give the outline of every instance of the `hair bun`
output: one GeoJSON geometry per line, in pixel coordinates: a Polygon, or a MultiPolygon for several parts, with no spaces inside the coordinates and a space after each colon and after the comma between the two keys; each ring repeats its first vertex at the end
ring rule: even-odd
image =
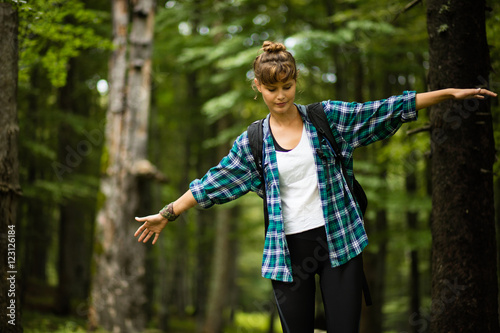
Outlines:
{"type": "Polygon", "coordinates": [[[293,56],[286,48],[284,44],[270,41],[265,41],[262,46],[260,54],[255,59],[253,63],[254,75],[259,84],[271,85],[280,82],[286,82],[289,80],[296,80],[297,76],[297,70],[295,60],[293,56]]]}
{"type": "Polygon", "coordinates": [[[275,42],[267,41],[266,40],[263,44],[262,49],[264,52],[273,53],[281,52],[282,51],[286,51],[286,48],[284,44],[275,42]]]}

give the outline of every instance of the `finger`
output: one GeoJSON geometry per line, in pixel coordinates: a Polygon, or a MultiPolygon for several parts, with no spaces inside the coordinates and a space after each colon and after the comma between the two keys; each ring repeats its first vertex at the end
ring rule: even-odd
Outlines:
{"type": "Polygon", "coordinates": [[[146,223],[144,223],[144,224],[140,226],[134,234],[134,237],[138,237],[136,236],[140,234],[139,233],[143,231],[146,227],[146,223]]]}
{"type": "Polygon", "coordinates": [[[483,93],[487,92],[486,91],[486,89],[478,88],[477,87],[477,91],[475,96],[473,97],[480,99],[484,99],[484,97],[483,93]]]}
{"type": "Polygon", "coordinates": [[[145,229],[141,235],[138,240],[140,242],[149,234],[149,230],[147,229],[145,229]]]}
{"type": "Polygon", "coordinates": [[[143,242],[146,243],[147,243],[147,242],[155,233],[152,231],[150,231],[146,237],[143,242]]]}
{"type": "Polygon", "coordinates": [[[144,236],[144,233],[142,233],[138,239],[138,242],[141,242],[144,236]]]}
{"type": "Polygon", "coordinates": [[[496,97],[497,95],[497,94],[487,89],[481,88],[477,88],[477,92],[476,90],[477,95],[484,96],[482,97],[487,96],[496,97]]]}
{"type": "Polygon", "coordinates": [[[482,93],[483,95],[487,95],[493,97],[497,97],[497,93],[495,93],[491,91],[484,89],[483,88],[482,93]]]}
{"type": "Polygon", "coordinates": [[[158,239],[159,237],[159,233],[156,233],[154,239],[152,243],[154,245],[158,239]]]}
{"type": "Polygon", "coordinates": [[[148,220],[149,216],[145,216],[147,217],[135,217],[135,220],[139,222],[144,222],[148,220]]]}
{"type": "Polygon", "coordinates": [[[134,237],[137,237],[142,230],[143,230],[144,226],[142,226],[138,228],[134,234],[134,237]]]}

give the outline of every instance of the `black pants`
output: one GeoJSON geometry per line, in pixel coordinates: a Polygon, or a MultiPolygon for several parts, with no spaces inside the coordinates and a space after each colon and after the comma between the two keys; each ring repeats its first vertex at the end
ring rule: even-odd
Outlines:
{"type": "Polygon", "coordinates": [[[357,256],[345,264],[338,267],[332,268],[329,260],[324,226],[306,232],[287,236],[287,241],[291,256],[293,278],[293,282],[289,283],[277,281],[272,281],[275,296],[282,326],[284,333],[309,333],[314,331],[315,302],[316,281],[314,276],[318,273],[327,324],[327,333],[354,333],[359,331],[363,281],[363,266],[362,255],[357,256]]]}

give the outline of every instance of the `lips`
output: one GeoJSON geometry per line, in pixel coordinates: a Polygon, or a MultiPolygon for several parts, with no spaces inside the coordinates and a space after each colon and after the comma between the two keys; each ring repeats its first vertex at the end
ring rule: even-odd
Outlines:
{"type": "Polygon", "coordinates": [[[286,105],[288,103],[284,102],[283,103],[279,103],[275,104],[279,107],[282,107],[286,105]]]}

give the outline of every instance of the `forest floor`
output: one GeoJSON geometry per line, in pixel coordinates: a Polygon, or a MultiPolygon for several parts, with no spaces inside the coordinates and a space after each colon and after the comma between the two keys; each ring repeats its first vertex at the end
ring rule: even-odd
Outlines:
{"type": "MultiPolygon", "coordinates": [[[[70,332],[83,333],[88,332],[86,319],[81,317],[63,317],[48,313],[29,311],[23,312],[22,324],[25,333],[66,333],[70,332]]],[[[235,322],[227,326],[223,333],[265,333],[269,332],[268,321],[268,316],[265,314],[251,313],[238,313],[235,318],[235,322]]],[[[191,333],[196,331],[196,322],[194,318],[186,318],[182,319],[176,318],[170,318],[168,333],[191,333]]],[[[141,333],[163,333],[160,329],[148,328],[141,333]]],[[[274,333],[282,333],[278,320],[274,326],[274,333]]],[[[105,330],[99,329],[94,333],[109,333],[105,330]]]]}

